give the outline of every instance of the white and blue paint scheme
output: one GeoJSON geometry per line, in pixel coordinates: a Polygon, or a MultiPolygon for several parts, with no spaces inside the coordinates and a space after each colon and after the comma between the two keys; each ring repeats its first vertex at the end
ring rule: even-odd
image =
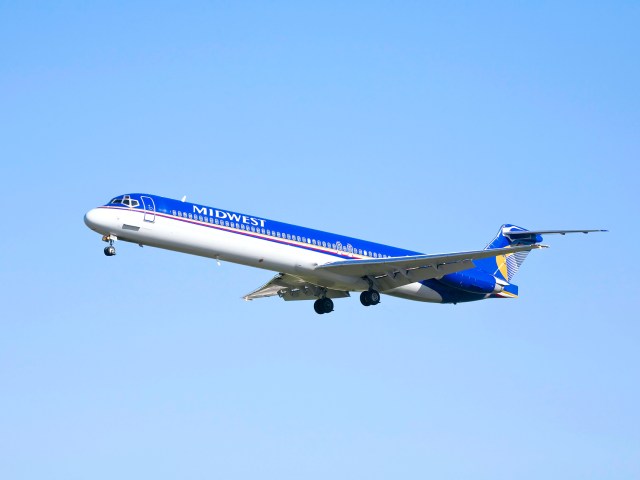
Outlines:
{"type": "Polygon", "coordinates": [[[314,308],[317,313],[330,313],[333,309],[333,298],[350,297],[350,292],[360,292],[360,302],[366,306],[379,304],[381,293],[412,300],[437,303],[455,303],[502,297],[517,297],[518,287],[510,282],[530,250],[543,247],[541,234],[587,233],[601,230],[559,230],[529,231],[513,225],[504,224],[484,250],[429,255],[359,239],[270,220],[260,217],[149,194],[132,193],[116,197],[109,202],[86,213],[84,220],[89,228],[103,235],[103,240],[110,243],[104,250],[107,256],[115,255],[114,241],[121,240],[279,272],[274,278],[261,287],[245,296],[246,300],[278,295],[285,300],[315,300],[314,308]]]}

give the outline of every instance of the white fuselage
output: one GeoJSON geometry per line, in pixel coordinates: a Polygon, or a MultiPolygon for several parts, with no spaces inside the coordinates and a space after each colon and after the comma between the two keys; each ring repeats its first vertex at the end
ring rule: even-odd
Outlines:
{"type": "MultiPolygon", "coordinates": [[[[317,266],[336,261],[336,253],[343,254],[346,258],[355,258],[346,252],[335,252],[327,249],[327,253],[302,248],[295,240],[286,242],[274,241],[269,236],[258,233],[247,235],[235,228],[179,218],[173,215],[155,212],[151,213],[142,210],[123,207],[102,206],[89,211],[85,216],[85,223],[93,230],[103,235],[143,245],[166,249],[293,275],[327,288],[349,291],[363,291],[369,288],[368,282],[363,279],[344,276],[321,270],[314,270],[317,266]]],[[[418,282],[383,292],[383,293],[413,300],[432,302],[441,302],[443,298],[436,292],[418,282]]]]}

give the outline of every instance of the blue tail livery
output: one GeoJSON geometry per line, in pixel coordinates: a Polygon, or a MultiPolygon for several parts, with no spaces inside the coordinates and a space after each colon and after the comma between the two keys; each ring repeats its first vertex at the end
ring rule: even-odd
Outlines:
{"type": "Polygon", "coordinates": [[[106,204],[88,211],[84,218],[85,224],[107,242],[104,252],[109,258],[116,254],[114,242],[118,240],[230,262],[277,272],[269,282],[244,296],[245,301],[276,295],[285,300],[313,300],[314,310],[321,315],[333,311],[334,299],[348,297],[357,291],[363,306],[378,305],[382,294],[431,303],[455,303],[518,296],[518,287],[511,282],[531,250],[543,248],[541,235],[600,232],[606,230],[529,230],[510,224],[502,225],[496,235],[483,250],[437,254],[426,254],[347,236],[285,223],[214,207],[149,194],[132,193],[115,197],[106,204]]]}

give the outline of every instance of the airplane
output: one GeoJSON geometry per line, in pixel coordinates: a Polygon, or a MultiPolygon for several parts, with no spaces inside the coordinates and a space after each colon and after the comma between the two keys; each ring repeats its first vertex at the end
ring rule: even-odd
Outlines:
{"type": "Polygon", "coordinates": [[[599,232],[607,230],[529,230],[510,224],[502,225],[495,236],[483,250],[437,254],[427,254],[271,220],[265,218],[197,204],[150,194],[131,193],[117,196],[104,205],[90,210],[84,215],[84,222],[92,230],[103,235],[102,240],[110,244],[104,248],[104,254],[110,257],[116,254],[114,242],[120,240],[215,259],[278,272],[270,281],[243,297],[247,301],[276,295],[285,300],[313,300],[315,313],[324,314],[334,311],[333,299],[349,297],[351,292],[360,292],[360,301],[365,307],[379,304],[382,294],[423,302],[454,304],[493,298],[514,298],[518,296],[518,287],[510,282],[530,251],[547,247],[541,244],[542,235],[599,232]]]}

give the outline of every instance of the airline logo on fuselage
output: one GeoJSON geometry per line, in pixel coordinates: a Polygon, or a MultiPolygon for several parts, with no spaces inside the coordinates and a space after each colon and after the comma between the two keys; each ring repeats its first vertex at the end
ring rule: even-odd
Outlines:
{"type": "Polygon", "coordinates": [[[208,216],[223,220],[228,220],[248,225],[257,226],[264,228],[265,224],[265,220],[259,218],[243,215],[206,207],[199,207],[193,204],[193,213],[196,214],[208,216]]]}

